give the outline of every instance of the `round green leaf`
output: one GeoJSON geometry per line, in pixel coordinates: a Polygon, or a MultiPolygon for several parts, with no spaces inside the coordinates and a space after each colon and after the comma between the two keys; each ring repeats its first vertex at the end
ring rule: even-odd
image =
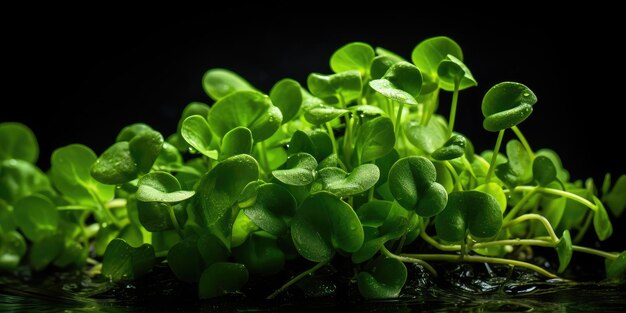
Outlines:
{"type": "Polygon", "coordinates": [[[235,92],[248,90],[252,91],[256,90],[247,81],[232,71],[216,68],[218,69],[212,69],[206,72],[203,77],[203,87],[205,91],[213,100],[217,101],[235,92]]]}
{"type": "Polygon", "coordinates": [[[292,223],[291,232],[295,247],[300,255],[309,260],[316,262],[322,262],[331,259],[336,249],[351,253],[357,251],[363,243],[364,239],[363,229],[359,220],[353,209],[338,197],[325,191],[321,191],[306,198],[300,206],[292,223]]]}
{"type": "Polygon", "coordinates": [[[243,209],[244,214],[248,216],[252,221],[262,229],[270,233],[278,236],[286,232],[291,221],[295,213],[297,204],[295,198],[290,194],[288,190],[281,186],[276,184],[265,184],[257,187],[257,195],[254,204],[243,209]]]}
{"type": "Polygon", "coordinates": [[[395,62],[406,61],[403,57],[400,56],[396,53],[390,51],[384,48],[380,47],[376,47],[375,51],[378,56],[383,56],[388,57],[394,60],[395,62]]]}
{"type": "Polygon", "coordinates": [[[371,63],[369,71],[371,78],[375,80],[382,78],[384,74],[388,71],[390,67],[399,61],[396,60],[392,57],[381,55],[374,58],[371,63]]]}
{"type": "Polygon", "coordinates": [[[34,243],[30,250],[29,255],[30,266],[36,271],[40,271],[44,269],[51,263],[63,252],[64,246],[64,236],[60,234],[54,234],[42,238],[34,243]]]}
{"type": "Polygon", "coordinates": [[[36,192],[46,190],[50,188],[50,183],[47,176],[38,168],[27,161],[16,159],[0,161],[0,198],[10,204],[25,196],[29,195],[36,192]]]}
{"type": "Polygon", "coordinates": [[[447,55],[446,59],[442,60],[438,67],[437,73],[440,80],[447,86],[451,85],[454,89],[455,84],[458,84],[458,90],[461,90],[478,85],[470,71],[462,61],[452,55],[447,55]]]}
{"type": "Polygon", "coordinates": [[[93,178],[101,183],[110,185],[123,184],[137,178],[139,169],[129,150],[129,143],[125,141],[121,142],[118,142],[109,147],[96,161],[93,165],[90,172],[93,178]]]}
{"type": "Polygon", "coordinates": [[[16,231],[8,231],[0,231],[0,270],[4,270],[11,271],[16,269],[26,252],[27,247],[26,242],[22,236],[16,231]]]}
{"type": "Polygon", "coordinates": [[[557,179],[557,172],[556,168],[554,164],[548,157],[539,155],[535,157],[532,164],[532,170],[534,179],[541,185],[545,186],[557,179]]]}
{"type": "Polygon", "coordinates": [[[233,256],[236,262],[244,264],[245,266],[250,272],[255,274],[270,275],[278,273],[283,267],[285,262],[285,256],[281,249],[279,248],[275,239],[264,236],[252,234],[242,245],[233,249],[233,256]]]}
{"type": "Polygon", "coordinates": [[[236,155],[241,154],[250,154],[252,149],[253,141],[252,134],[250,130],[244,127],[237,127],[225,134],[222,140],[219,157],[220,161],[236,155]]]}
{"type": "Polygon", "coordinates": [[[234,221],[232,228],[232,236],[230,244],[230,247],[235,247],[239,246],[244,243],[251,234],[260,228],[245,214],[243,210],[240,210],[237,215],[234,221]]]}
{"type": "Polygon", "coordinates": [[[399,62],[392,65],[387,71],[381,79],[373,80],[369,83],[372,88],[390,100],[413,105],[417,104],[416,98],[420,93],[422,85],[422,75],[419,69],[413,65],[407,62],[399,62]]]}
{"type": "Polygon", "coordinates": [[[380,172],[378,167],[374,164],[364,164],[357,167],[349,174],[337,167],[330,167],[322,169],[318,172],[318,182],[323,190],[326,190],[340,197],[345,197],[362,193],[368,190],[374,186],[380,177],[380,172]]]}
{"type": "Polygon", "coordinates": [[[324,75],[316,73],[312,73],[308,76],[307,81],[308,88],[313,96],[326,100],[330,100],[334,103],[338,102],[341,97],[345,103],[344,104],[361,96],[362,84],[361,75],[359,71],[348,71],[330,75],[324,75]]]}
{"type": "Polygon", "coordinates": [[[212,159],[217,159],[218,155],[217,151],[211,148],[211,142],[212,134],[206,119],[202,116],[198,115],[193,115],[188,117],[184,120],[180,131],[183,138],[189,145],[202,154],[212,159]]]}
{"type": "Polygon", "coordinates": [[[118,135],[115,142],[127,141],[131,141],[136,136],[148,131],[153,131],[153,130],[149,125],[142,123],[134,123],[123,128],[118,135]]]}
{"type": "Polygon", "coordinates": [[[229,249],[223,243],[220,239],[215,236],[211,234],[207,234],[200,237],[197,242],[198,250],[203,259],[205,264],[210,265],[217,262],[223,262],[227,260],[230,255],[229,249]]]}
{"type": "Polygon", "coordinates": [[[237,127],[242,126],[247,128],[251,131],[255,142],[260,142],[272,136],[279,128],[283,119],[280,109],[274,106],[268,96],[255,91],[240,91],[229,95],[221,99],[215,103],[208,116],[208,122],[210,127],[214,134],[222,137],[231,130],[237,127]]]}
{"type": "MultiPolygon", "coordinates": [[[[493,182],[489,182],[491,183],[483,184],[475,188],[475,190],[483,192],[489,194],[494,197],[497,201],[503,214],[506,209],[507,205],[507,198],[501,186],[493,182]]],[[[555,225],[557,224],[552,224],[555,225]]]]}
{"type": "Polygon", "coordinates": [[[619,278],[625,274],[626,270],[626,251],[622,251],[617,258],[617,259],[612,261],[608,259],[606,259],[605,265],[607,278],[619,278]]]}
{"type": "Polygon", "coordinates": [[[559,263],[558,273],[562,273],[566,269],[570,262],[573,254],[572,241],[569,230],[565,230],[557,245],[555,247],[558,255],[559,263]]]}
{"type": "Polygon", "coordinates": [[[378,117],[364,123],[359,130],[355,146],[360,165],[361,164],[372,161],[385,156],[392,151],[395,144],[395,138],[396,138],[392,121],[387,117],[378,117]]]}
{"type": "Polygon", "coordinates": [[[248,280],[249,275],[246,268],[243,264],[222,262],[213,264],[203,271],[200,277],[198,292],[199,292],[199,298],[206,299],[218,297],[228,293],[235,292],[245,285],[248,280]]]}
{"type": "Polygon", "coordinates": [[[436,150],[431,154],[432,158],[442,161],[455,159],[462,156],[465,152],[466,140],[463,136],[454,134],[450,138],[444,143],[442,147],[436,150]]]}
{"type": "Polygon", "coordinates": [[[607,193],[603,196],[603,200],[607,205],[612,212],[616,217],[620,217],[626,207],[626,175],[621,175],[616,182],[611,191],[607,193]]]}
{"type": "Polygon", "coordinates": [[[531,181],[533,177],[533,169],[531,157],[528,152],[520,142],[516,140],[512,140],[507,143],[506,148],[508,162],[496,166],[495,173],[497,177],[509,186],[515,186],[527,183],[531,181]]]}
{"type": "Polygon", "coordinates": [[[138,169],[141,173],[148,173],[159,155],[163,146],[164,140],[162,136],[159,132],[150,130],[151,131],[146,131],[139,134],[129,141],[129,150],[131,155],[135,161],[138,169]]]}
{"type": "Polygon", "coordinates": [[[367,44],[359,42],[353,42],[343,46],[333,53],[330,60],[330,68],[336,73],[354,70],[358,70],[363,76],[365,76],[375,55],[373,48],[367,44]]]}
{"type": "Polygon", "coordinates": [[[148,244],[144,244],[136,248],[131,247],[125,240],[117,238],[111,241],[107,247],[103,258],[102,275],[114,281],[129,280],[138,278],[150,272],[155,263],[155,257],[154,248],[148,244]]]}
{"type": "Polygon", "coordinates": [[[182,241],[181,241],[172,247],[169,251],[167,257],[168,265],[177,278],[185,282],[196,282],[199,280],[205,265],[204,260],[200,252],[197,240],[191,239],[187,239],[182,241]]]}
{"type": "Polygon", "coordinates": [[[27,238],[35,242],[52,235],[56,232],[59,221],[59,214],[54,204],[47,198],[43,196],[35,194],[22,198],[15,203],[14,212],[17,225],[27,238]]]}
{"type": "Polygon", "coordinates": [[[138,188],[136,194],[137,200],[145,202],[155,202],[176,203],[190,198],[196,193],[193,191],[182,191],[180,184],[176,178],[167,172],[152,172],[139,179],[138,184],[138,188]]]}
{"type": "Polygon", "coordinates": [[[407,279],[407,270],[404,264],[396,259],[386,258],[377,261],[373,266],[371,273],[369,272],[360,272],[357,278],[358,288],[362,296],[367,299],[380,299],[397,298],[399,295],[407,279]]]}
{"type": "Polygon", "coordinates": [[[39,147],[35,136],[31,130],[26,126],[20,123],[12,122],[0,123],[0,160],[18,159],[23,160],[32,164],[37,161],[39,153],[39,147]]]}
{"type": "Polygon", "coordinates": [[[388,180],[391,193],[401,206],[408,210],[415,210],[417,214],[423,217],[428,217],[436,215],[443,210],[446,205],[447,199],[447,194],[444,187],[436,182],[437,173],[435,167],[432,162],[425,158],[420,156],[413,156],[400,159],[393,165],[389,172],[389,176],[388,180]]]}
{"type": "Polygon", "coordinates": [[[603,241],[607,239],[611,236],[613,232],[613,228],[611,223],[607,212],[602,202],[595,196],[593,196],[593,200],[598,210],[594,212],[593,221],[593,225],[597,235],[600,240],[603,241]]]}
{"type": "Polygon", "coordinates": [[[282,114],[283,118],[282,122],[283,124],[293,119],[297,114],[302,104],[303,98],[300,85],[297,81],[290,79],[283,79],[275,84],[270,91],[270,97],[273,104],[274,105],[279,108],[282,114]]]}
{"type": "Polygon", "coordinates": [[[485,117],[483,124],[484,128],[489,131],[499,131],[517,125],[526,119],[532,112],[533,106],[537,101],[537,97],[529,88],[522,84],[514,82],[502,82],[492,87],[484,96],[482,104],[482,112],[485,117]]]}
{"type": "Polygon", "coordinates": [[[272,174],[276,179],[285,184],[295,186],[305,186],[313,182],[315,176],[314,172],[318,165],[317,161],[312,155],[305,153],[298,153],[289,157],[286,163],[278,170],[272,171],[272,174]]]}
{"type": "Polygon", "coordinates": [[[364,243],[358,251],[352,254],[352,261],[355,263],[361,263],[371,259],[377,253],[386,242],[400,238],[407,232],[408,228],[407,212],[394,202],[378,200],[374,200],[364,204],[357,209],[358,216],[363,226],[364,232],[364,243]]]}
{"type": "Polygon", "coordinates": [[[458,191],[450,193],[446,207],[435,219],[435,226],[438,237],[444,241],[454,243],[463,242],[468,231],[475,239],[486,239],[497,235],[500,230],[503,218],[499,203],[494,197],[489,194],[479,191],[471,190],[473,191],[458,191]]]}
{"type": "Polygon", "coordinates": [[[411,122],[406,126],[405,133],[410,142],[418,148],[428,154],[432,154],[437,149],[443,146],[447,140],[449,135],[448,131],[447,124],[443,119],[438,116],[435,116],[430,119],[426,125],[420,124],[416,122],[411,122]]]}

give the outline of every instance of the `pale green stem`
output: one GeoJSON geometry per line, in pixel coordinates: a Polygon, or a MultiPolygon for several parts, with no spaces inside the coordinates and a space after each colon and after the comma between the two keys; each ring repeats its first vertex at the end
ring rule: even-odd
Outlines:
{"type": "Polygon", "coordinates": [[[420,234],[420,237],[426,241],[428,243],[434,247],[442,251],[458,251],[462,248],[461,247],[460,245],[443,245],[439,243],[433,238],[428,235],[425,231],[424,228],[420,234]]]}
{"type": "Polygon", "coordinates": [[[290,286],[297,282],[301,279],[312,273],[313,273],[328,263],[330,261],[325,261],[323,262],[318,263],[313,267],[303,272],[297,276],[290,280],[274,292],[267,297],[268,300],[275,298],[278,295],[283,292],[290,286]]]}
{"type": "Polygon", "coordinates": [[[127,201],[126,199],[118,198],[117,199],[113,199],[104,204],[105,208],[109,209],[118,208],[122,208],[126,206],[127,205],[127,201]]]}
{"type": "Polygon", "coordinates": [[[488,172],[485,179],[485,184],[489,183],[492,175],[495,169],[495,166],[497,158],[503,139],[505,131],[505,129],[501,130],[500,129],[497,139],[492,156],[488,172]]]}
{"type": "Polygon", "coordinates": [[[463,187],[462,187],[460,178],[458,174],[454,168],[449,161],[443,161],[443,163],[450,172],[453,177],[454,181],[455,179],[455,184],[458,190],[459,191],[463,191],[463,187]]]}
{"type": "Polygon", "coordinates": [[[518,212],[530,199],[536,192],[537,191],[536,187],[533,189],[525,195],[520,200],[507,214],[503,221],[504,222],[510,221],[511,219],[515,217],[518,212]]]}
{"type": "MultiPolygon", "coordinates": [[[[482,248],[486,248],[491,246],[510,245],[523,245],[534,246],[551,247],[555,247],[559,242],[552,242],[544,240],[534,239],[511,239],[509,240],[502,240],[482,243],[478,243],[474,244],[474,248],[478,249],[482,248]]],[[[591,248],[576,245],[572,245],[573,251],[590,254],[605,258],[610,260],[614,260],[620,257],[618,253],[607,252],[591,248]]]]}
{"type": "Polygon", "coordinates": [[[534,153],[525,137],[521,131],[517,126],[510,127],[514,132],[530,156],[532,161],[535,157],[534,153]]]}
{"type": "Polygon", "coordinates": [[[338,152],[337,144],[333,129],[332,130],[332,126],[329,121],[325,125],[328,133],[331,140],[332,145],[333,149],[333,153],[337,154],[338,152]]]}
{"type": "Polygon", "coordinates": [[[400,130],[401,132],[401,120],[403,112],[404,107],[404,103],[403,102],[399,102],[399,106],[398,111],[395,122],[395,127],[396,143],[399,143],[399,140],[401,135],[400,130]]]}
{"type": "Polygon", "coordinates": [[[449,136],[450,137],[453,131],[455,120],[456,115],[458,98],[459,90],[459,81],[455,80],[453,96],[452,97],[451,109],[450,114],[449,122],[448,126],[449,136]]]}
{"type": "Polygon", "coordinates": [[[548,233],[550,237],[553,242],[557,242],[560,240],[554,231],[550,223],[544,216],[537,214],[532,213],[530,214],[525,214],[518,217],[508,222],[502,224],[503,228],[529,220],[536,220],[542,223],[548,233]]]}
{"type": "Polygon", "coordinates": [[[513,192],[525,191],[529,191],[535,189],[539,192],[547,194],[550,194],[564,197],[580,203],[586,206],[595,212],[599,211],[598,210],[597,206],[586,199],[582,197],[575,194],[569,192],[551,188],[540,187],[530,186],[519,186],[514,188],[513,192]]]}
{"type": "Polygon", "coordinates": [[[437,277],[438,275],[435,269],[429,264],[421,259],[403,256],[396,255],[391,252],[383,245],[380,250],[382,254],[390,258],[392,258],[405,263],[413,263],[418,264],[422,266],[426,269],[433,274],[433,276],[437,277]]]}

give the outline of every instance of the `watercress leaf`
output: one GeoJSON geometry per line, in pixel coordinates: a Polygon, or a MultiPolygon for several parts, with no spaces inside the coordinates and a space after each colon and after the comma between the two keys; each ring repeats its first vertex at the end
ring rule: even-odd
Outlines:
{"type": "Polygon", "coordinates": [[[620,217],[626,207],[626,175],[621,175],[616,182],[611,191],[604,196],[603,199],[611,211],[616,217],[620,217]]]}
{"type": "Polygon", "coordinates": [[[375,55],[373,48],[369,45],[361,42],[353,42],[343,46],[333,53],[330,60],[330,68],[336,73],[354,70],[358,71],[365,77],[367,74],[371,63],[375,55]]]}
{"type": "Polygon", "coordinates": [[[453,91],[455,84],[458,84],[458,90],[461,90],[478,85],[470,71],[464,63],[453,55],[447,55],[446,59],[442,60],[439,64],[437,72],[439,78],[442,83],[441,86],[443,90],[453,91]]]}
{"type": "Polygon", "coordinates": [[[269,138],[277,131],[281,124],[283,117],[280,109],[273,105],[269,97],[258,92],[254,91],[239,91],[225,97],[216,102],[209,113],[207,120],[211,129],[217,136],[222,137],[231,130],[237,127],[242,126],[247,128],[252,132],[252,136],[255,142],[259,142],[269,138]]]}
{"type": "Polygon", "coordinates": [[[431,155],[434,159],[439,160],[451,160],[462,156],[465,152],[466,139],[463,136],[454,134],[443,145],[443,146],[433,152],[431,155]]]}
{"type": "Polygon", "coordinates": [[[564,168],[563,167],[561,160],[557,153],[552,150],[548,149],[541,149],[537,151],[536,150],[535,155],[536,157],[540,156],[544,156],[549,158],[557,169],[557,177],[560,181],[565,182],[569,181],[569,172],[564,168]]]}
{"type": "Polygon", "coordinates": [[[381,79],[371,81],[369,86],[390,100],[413,105],[417,104],[416,98],[420,93],[422,85],[422,75],[419,69],[413,65],[407,62],[399,62],[392,65],[383,76],[381,79]]]}
{"type": "Polygon", "coordinates": [[[554,164],[548,157],[540,155],[535,157],[532,164],[532,170],[534,179],[541,185],[545,186],[557,179],[557,170],[554,164]]]}
{"type": "Polygon", "coordinates": [[[336,108],[332,106],[324,104],[321,100],[316,104],[308,105],[303,108],[304,112],[305,119],[309,122],[315,125],[320,125],[326,123],[335,119],[349,112],[348,110],[336,108]]]}
{"type": "Polygon", "coordinates": [[[109,243],[116,238],[119,233],[120,229],[114,224],[109,224],[106,226],[101,228],[96,235],[95,246],[96,256],[103,256],[109,243]]]}
{"type": "Polygon", "coordinates": [[[29,195],[33,193],[50,189],[50,183],[47,176],[38,168],[27,161],[15,159],[0,161],[0,198],[10,204],[25,196],[29,195]]]}
{"type": "Polygon", "coordinates": [[[572,240],[570,235],[569,230],[564,230],[563,234],[555,248],[557,252],[559,261],[559,267],[557,272],[560,273],[564,272],[571,260],[573,252],[572,244],[572,240]]]}
{"type": "Polygon", "coordinates": [[[435,224],[436,232],[439,238],[446,242],[456,243],[463,242],[468,231],[475,239],[486,239],[497,235],[500,230],[502,223],[502,213],[497,200],[489,194],[479,191],[471,190],[473,191],[458,191],[450,193],[446,207],[435,219],[435,224]]]}
{"type": "Polygon", "coordinates": [[[380,173],[378,167],[374,164],[363,164],[353,169],[353,172],[347,173],[340,168],[330,167],[322,169],[318,172],[318,180],[321,184],[323,189],[328,191],[340,197],[345,197],[362,193],[368,190],[374,186],[380,177],[380,173]]]}
{"type": "Polygon", "coordinates": [[[392,121],[387,117],[377,117],[363,124],[360,129],[357,137],[355,147],[360,164],[372,161],[385,156],[392,151],[395,144],[395,135],[392,121]]]}
{"type": "Polygon", "coordinates": [[[397,62],[403,61],[407,61],[402,57],[400,56],[396,53],[390,51],[384,48],[380,47],[376,47],[375,51],[378,56],[385,56],[390,58],[397,62]]]}
{"type": "Polygon", "coordinates": [[[113,198],[115,189],[114,186],[102,184],[93,179],[90,173],[90,169],[96,161],[97,157],[95,153],[89,148],[83,145],[73,144],[55,150],[52,155],[50,177],[55,187],[66,196],[84,205],[93,205],[102,201],[107,201],[113,198]]]}
{"type": "Polygon", "coordinates": [[[388,181],[390,190],[393,196],[398,203],[407,210],[415,210],[417,214],[423,217],[434,216],[443,210],[446,205],[448,196],[443,186],[435,182],[437,175],[436,170],[432,162],[425,158],[420,156],[410,156],[399,160],[390,168],[388,181]]]}
{"type": "Polygon", "coordinates": [[[405,129],[405,133],[410,142],[418,148],[428,154],[432,154],[437,149],[443,146],[448,138],[448,134],[447,123],[437,116],[437,117],[432,118],[424,125],[413,121],[408,124],[405,129]]]}
{"type": "Polygon", "coordinates": [[[407,269],[403,263],[395,259],[386,258],[376,261],[372,268],[372,272],[360,272],[357,277],[357,283],[359,291],[364,298],[369,299],[385,299],[398,297],[407,279],[407,269]]]}
{"type": "MultiPolygon", "coordinates": [[[[443,36],[429,38],[419,43],[414,49],[412,53],[412,61],[420,70],[425,77],[425,81],[433,81],[435,89],[439,85],[445,85],[445,82],[439,82],[437,71],[440,63],[450,55],[462,61],[463,61],[463,54],[459,45],[450,38],[443,36]]],[[[445,90],[451,90],[449,88],[445,90]]]]}
{"type": "Polygon", "coordinates": [[[209,265],[218,262],[223,262],[227,260],[230,255],[229,249],[223,243],[220,239],[215,236],[211,234],[206,234],[199,237],[197,241],[198,250],[204,261],[204,264],[209,265]]]}
{"type": "Polygon", "coordinates": [[[31,248],[29,254],[30,265],[34,270],[39,271],[43,270],[59,256],[62,252],[64,248],[64,238],[62,234],[52,234],[44,237],[35,242],[31,248]]]}
{"type": "Polygon", "coordinates": [[[300,255],[309,260],[316,262],[323,262],[331,259],[336,249],[351,253],[357,251],[363,243],[364,238],[363,229],[357,216],[353,209],[338,197],[326,191],[321,191],[306,198],[297,210],[296,215],[292,222],[291,233],[294,244],[300,255]]]}
{"type": "Polygon", "coordinates": [[[0,199],[0,233],[14,231],[17,227],[13,210],[13,207],[4,200],[0,199]]]}
{"type": "Polygon", "coordinates": [[[27,248],[26,242],[20,233],[12,230],[10,231],[5,230],[0,232],[0,270],[4,270],[11,271],[16,269],[25,253],[27,248]]]}
{"type": "Polygon", "coordinates": [[[178,279],[185,282],[197,282],[199,279],[205,266],[204,260],[199,250],[199,246],[197,240],[190,238],[188,238],[174,245],[168,252],[167,259],[169,267],[178,279]]]}
{"type": "Polygon", "coordinates": [[[126,183],[137,178],[139,170],[135,160],[134,160],[129,149],[129,143],[125,141],[121,142],[118,142],[109,147],[96,161],[91,168],[90,172],[93,178],[100,182],[100,183],[113,185],[126,183]]]}
{"type": "Polygon", "coordinates": [[[248,280],[249,275],[247,269],[243,264],[235,263],[220,262],[213,264],[203,271],[200,277],[198,292],[199,292],[199,298],[206,299],[218,297],[228,293],[235,292],[245,285],[248,280]]]}
{"type": "Polygon", "coordinates": [[[319,160],[315,146],[308,134],[300,130],[296,130],[292,136],[287,149],[289,156],[297,153],[302,152],[309,154],[313,156],[319,160]]]}
{"type": "Polygon", "coordinates": [[[269,95],[273,105],[279,108],[282,114],[283,118],[282,122],[283,124],[293,119],[298,113],[302,104],[303,98],[300,85],[297,81],[290,79],[283,79],[275,84],[272,88],[269,95]]]}
{"type": "Polygon", "coordinates": [[[140,178],[137,184],[138,188],[136,194],[137,200],[145,202],[157,202],[174,203],[186,200],[193,196],[196,192],[192,191],[182,191],[180,184],[176,178],[167,172],[160,172],[158,171],[147,174],[140,178]]]}
{"type": "Polygon", "coordinates": [[[506,148],[508,162],[500,165],[496,166],[495,173],[497,177],[509,186],[515,186],[527,183],[531,181],[533,177],[533,167],[531,158],[524,146],[517,140],[511,140],[507,143],[506,148]]]}
{"type": "Polygon", "coordinates": [[[291,195],[287,189],[279,185],[270,183],[262,185],[257,188],[256,202],[252,205],[243,209],[244,214],[248,216],[252,221],[262,229],[276,236],[280,235],[287,231],[289,225],[295,213],[297,204],[295,198],[291,195]]]}
{"type": "Polygon", "coordinates": [[[394,163],[399,160],[400,157],[398,153],[394,148],[389,153],[382,157],[375,160],[375,163],[378,167],[380,172],[380,176],[376,186],[379,186],[386,182],[387,182],[389,172],[394,163]]]}
{"type": "Polygon", "coordinates": [[[227,213],[230,213],[231,207],[237,202],[242,191],[247,184],[258,179],[259,175],[259,171],[258,164],[254,158],[248,155],[243,154],[234,156],[223,161],[217,165],[209,172],[203,176],[196,190],[201,206],[194,206],[193,211],[197,222],[202,226],[210,226],[214,224],[227,213]]]}
{"type": "Polygon", "coordinates": [[[135,123],[124,127],[119,133],[117,137],[115,142],[129,141],[131,140],[138,135],[143,133],[147,131],[153,131],[152,127],[146,124],[142,123],[135,123]]]}
{"type": "Polygon", "coordinates": [[[259,226],[258,226],[245,214],[243,210],[240,210],[235,218],[232,228],[232,236],[230,244],[230,248],[235,247],[242,245],[253,232],[259,230],[259,226]]]}
{"type": "Polygon", "coordinates": [[[244,264],[250,273],[266,275],[270,275],[278,273],[283,268],[285,261],[285,256],[281,249],[278,246],[275,238],[259,235],[256,233],[250,236],[242,245],[233,249],[233,256],[236,262],[244,264]]]}
{"type": "Polygon", "coordinates": [[[400,238],[407,232],[408,224],[406,211],[399,206],[389,201],[374,200],[361,205],[357,210],[358,216],[363,226],[364,232],[364,243],[358,251],[352,254],[352,261],[355,263],[362,263],[372,258],[381,248],[386,242],[400,238]]]}
{"type": "MultiPolygon", "coordinates": [[[[507,198],[501,186],[493,182],[489,183],[480,185],[475,188],[475,190],[483,192],[489,194],[494,197],[497,201],[503,214],[506,209],[507,205],[507,198]]],[[[555,226],[557,224],[552,224],[555,226]]],[[[561,198],[564,199],[566,198],[561,198]]]]}
{"type": "Polygon", "coordinates": [[[187,214],[183,204],[173,205],[168,203],[156,202],[143,202],[139,201],[137,205],[139,223],[150,232],[156,232],[170,230],[175,228],[173,217],[176,218],[176,223],[182,225],[187,219],[187,214]]]}
{"type": "Polygon", "coordinates": [[[382,109],[377,106],[371,105],[355,105],[357,106],[352,106],[348,108],[351,111],[359,116],[364,117],[366,116],[371,117],[383,116],[385,113],[382,109]]]}
{"type": "Polygon", "coordinates": [[[131,155],[135,161],[139,172],[144,173],[148,173],[158,157],[163,146],[164,140],[161,134],[156,131],[149,130],[139,134],[129,141],[129,150],[131,155]]]}
{"type": "Polygon", "coordinates": [[[315,179],[315,170],[318,164],[316,160],[312,155],[305,153],[298,153],[289,157],[287,161],[279,170],[272,171],[272,174],[276,179],[285,184],[295,186],[304,186],[310,184],[315,179]]]}
{"type": "Polygon", "coordinates": [[[529,88],[522,84],[514,82],[503,82],[493,86],[485,95],[482,102],[482,112],[485,118],[483,125],[486,130],[491,131],[499,131],[517,125],[526,119],[532,112],[533,106],[537,101],[537,97],[529,88]]]}
{"type": "Polygon", "coordinates": [[[35,136],[31,130],[26,126],[20,123],[12,122],[0,123],[0,160],[18,159],[23,160],[32,164],[37,161],[39,153],[39,147],[35,136]]]}
{"type": "Polygon", "coordinates": [[[155,257],[154,248],[148,244],[144,244],[136,248],[132,247],[124,240],[119,238],[111,241],[107,247],[103,258],[102,275],[114,281],[118,281],[134,279],[141,277],[151,271],[155,263],[155,257]]]}
{"type": "Polygon", "coordinates": [[[379,55],[372,60],[369,70],[371,78],[375,80],[383,77],[383,76],[388,70],[392,65],[401,61],[398,61],[392,57],[383,55],[379,55]]]}
{"type": "Polygon", "coordinates": [[[341,99],[343,100],[343,106],[348,102],[357,98],[361,95],[362,85],[361,75],[359,71],[348,71],[330,75],[324,75],[316,73],[312,73],[308,76],[307,81],[308,88],[313,96],[327,100],[331,100],[335,103],[341,99]]]}
{"type": "Polygon", "coordinates": [[[82,265],[83,261],[86,257],[86,254],[82,246],[77,242],[70,240],[65,240],[65,244],[62,251],[53,262],[53,265],[57,267],[64,268],[69,266],[73,264],[78,264],[82,265]]]}
{"type": "Polygon", "coordinates": [[[54,204],[47,198],[40,195],[34,194],[20,199],[15,203],[14,212],[17,225],[27,238],[35,242],[52,235],[56,232],[59,221],[59,215],[54,204]]]}
{"type": "Polygon", "coordinates": [[[626,271],[626,251],[622,251],[617,258],[618,259],[612,260],[606,259],[605,264],[606,274],[607,278],[619,278],[623,276],[626,271]]]}
{"type": "Polygon", "coordinates": [[[217,101],[235,92],[248,90],[252,91],[256,90],[247,81],[235,73],[225,69],[216,68],[210,70],[205,73],[202,80],[204,90],[213,100],[217,101]]]}
{"type": "Polygon", "coordinates": [[[211,144],[212,134],[206,119],[199,115],[193,115],[188,117],[184,120],[180,131],[183,138],[189,145],[202,154],[212,159],[217,159],[218,155],[217,151],[211,148],[211,144]]]}
{"type": "Polygon", "coordinates": [[[611,236],[613,232],[612,224],[611,223],[607,212],[604,206],[600,200],[595,196],[593,196],[593,200],[598,210],[594,212],[593,221],[594,228],[598,237],[602,242],[611,236]]]}
{"type": "Polygon", "coordinates": [[[235,155],[242,154],[250,154],[252,149],[253,141],[252,134],[250,130],[244,127],[236,127],[224,135],[221,145],[219,159],[223,160],[235,155]]]}

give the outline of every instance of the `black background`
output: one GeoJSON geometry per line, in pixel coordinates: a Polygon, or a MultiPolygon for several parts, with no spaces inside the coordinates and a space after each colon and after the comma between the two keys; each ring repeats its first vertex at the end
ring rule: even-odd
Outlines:
{"type": "MultiPolygon", "coordinates": [[[[457,130],[468,135],[479,151],[492,148],[496,135],[482,129],[481,99],[487,89],[497,82],[510,80],[524,83],[537,93],[539,100],[531,117],[520,126],[535,149],[549,147],[557,151],[576,180],[590,176],[600,180],[607,171],[616,174],[626,173],[626,166],[618,150],[623,146],[621,78],[620,49],[612,49],[610,38],[615,30],[609,17],[602,23],[591,23],[584,16],[550,15],[546,18],[532,15],[502,15],[496,18],[471,11],[461,17],[422,14],[414,16],[397,9],[394,14],[378,14],[377,19],[368,19],[374,12],[363,12],[342,18],[325,15],[309,16],[290,14],[252,18],[229,11],[171,17],[138,14],[122,16],[110,14],[99,17],[86,15],[68,16],[25,16],[17,22],[2,22],[3,56],[0,121],[18,121],[26,124],[36,132],[42,150],[39,163],[45,170],[49,165],[49,156],[54,148],[76,142],[86,144],[99,153],[112,143],[118,131],[131,122],[146,122],[167,136],[174,131],[182,108],[191,101],[211,102],[201,88],[201,75],[210,68],[224,67],[239,73],[260,89],[266,91],[281,78],[290,77],[304,83],[309,72],[330,73],[328,60],[334,50],[351,41],[362,41],[394,51],[410,59],[411,50],[420,40],[437,35],[449,35],[462,46],[467,63],[480,85],[460,94],[457,130]]],[[[449,94],[442,95],[440,112],[446,115],[449,108],[449,94]]]]}

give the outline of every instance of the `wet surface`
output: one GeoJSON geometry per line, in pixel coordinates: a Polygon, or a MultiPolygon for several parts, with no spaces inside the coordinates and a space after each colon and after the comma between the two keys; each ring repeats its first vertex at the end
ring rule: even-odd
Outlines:
{"type": "Polygon", "coordinates": [[[399,299],[380,301],[364,301],[359,295],[350,277],[343,277],[328,268],[300,282],[275,300],[270,301],[262,299],[282,283],[276,279],[259,279],[251,281],[242,294],[228,296],[218,300],[197,300],[195,285],[179,283],[164,265],[143,279],[130,283],[113,284],[101,278],[91,278],[76,272],[56,273],[42,273],[35,278],[26,273],[0,276],[0,312],[21,312],[26,311],[49,312],[185,312],[189,311],[212,312],[254,312],[258,311],[281,312],[308,312],[331,311],[354,312],[444,312],[448,311],[473,312],[623,312],[626,307],[626,286],[612,283],[575,283],[563,280],[546,280],[532,273],[503,266],[489,267],[482,265],[452,264],[447,267],[445,273],[436,278],[416,266],[409,266],[409,279],[399,299]]]}

